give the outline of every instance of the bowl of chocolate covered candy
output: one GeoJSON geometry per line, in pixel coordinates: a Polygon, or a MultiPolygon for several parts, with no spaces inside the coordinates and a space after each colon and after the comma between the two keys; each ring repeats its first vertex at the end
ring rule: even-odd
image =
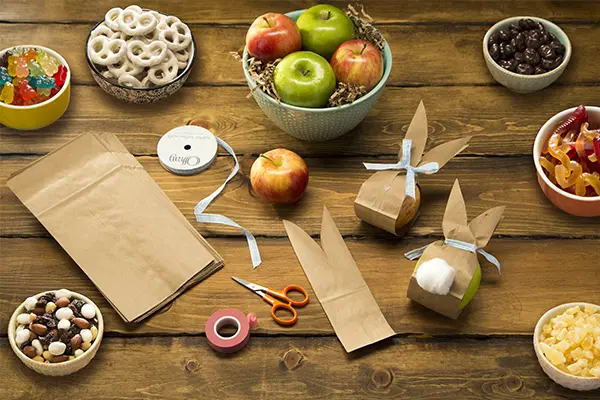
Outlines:
{"type": "Polygon", "coordinates": [[[36,372],[46,375],[57,376],[69,375],[87,366],[95,355],[100,345],[104,329],[103,317],[98,308],[91,300],[81,294],[64,289],[44,292],[28,298],[15,310],[9,322],[8,331],[9,342],[14,352],[25,365],[36,372]]]}
{"type": "Polygon", "coordinates": [[[565,32],[550,21],[534,17],[514,17],[500,21],[486,32],[483,42],[483,55],[490,73],[497,82],[517,93],[529,93],[543,89],[553,83],[564,71],[571,57],[571,44],[565,32]]]}

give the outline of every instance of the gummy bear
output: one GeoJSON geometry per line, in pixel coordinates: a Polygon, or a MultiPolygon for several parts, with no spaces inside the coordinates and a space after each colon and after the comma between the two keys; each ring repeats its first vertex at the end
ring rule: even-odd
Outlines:
{"type": "Polygon", "coordinates": [[[38,93],[34,100],[34,104],[42,103],[43,102],[49,99],[49,96],[42,94],[38,93]]]}
{"type": "Polygon", "coordinates": [[[10,55],[8,51],[4,53],[0,57],[0,66],[4,67],[8,67],[8,58],[10,55]]]}
{"type": "Polygon", "coordinates": [[[17,71],[17,59],[18,57],[13,56],[9,56],[8,59],[8,71],[10,75],[14,77],[17,76],[16,69],[17,71]]]}
{"type": "Polygon", "coordinates": [[[2,86],[7,82],[11,82],[12,80],[12,78],[8,72],[7,68],[3,67],[0,67],[0,86],[2,86]]]}
{"type": "Polygon", "coordinates": [[[50,97],[52,92],[52,89],[50,88],[44,88],[38,87],[37,90],[38,96],[45,96],[50,97]]]}
{"type": "Polygon", "coordinates": [[[22,58],[23,56],[27,61],[28,62],[35,59],[36,58],[38,53],[37,52],[35,49],[31,48],[30,48],[22,54],[22,58]]]}
{"type": "Polygon", "coordinates": [[[51,56],[44,51],[40,50],[37,55],[36,59],[42,68],[45,72],[47,76],[53,76],[58,70],[58,64],[55,58],[51,56]]]}
{"type": "Polygon", "coordinates": [[[15,67],[16,65],[16,76],[22,78],[26,78],[29,74],[28,63],[26,59],[22,56],[21,56],[16,59],[15,67]]]}
{"type": "Polygon", "coordinates": [[[56,87],[56,84],[53,78],[45,76],[41,76],[37,77],[33,77],[30,82],[30,86],[40,88],[46,89],[50,89],[56,87]]]}
{"type": "Polygon", "coordinates": [[[20,95],[18,90],[14,89],[14,98],[12,104],[13,105],[22,105],[24,104],[23,100],[20,95]]]}
{"type": "Polygon", "coordinates": [[[40,65],[36,60],[30,60],[28,65],[29,65],[30,76],[44,76],[45,72],[40,65]]]}
{"type": "Polygon", "coordinates": [[[64,65],[60,65],[56,74],[53,76],[57,86],[63,86],[66,80],[68,71],[66,66],[64,65]]]}
{"type": "Polygon", "coordinates": [[[29,84],[26,80],[22,80],[24,81],[19,82],[19,92],[22,99],[26,102],[36,97],[37,93],[29,84]]]}
{"type": "Polygon", "coordinates": [[[13,103],[14,99],[14,87],[11,82],[6,82],[4,85],[2,90],[0,94],[0,100],[7,104],[9,104],[13,103]]]}
{"type": "Polygon", "coordinates": [[[54,97],[61,89],[57,87],[53,88],[52,88],[50,92],[50,98],[54,97]]]}

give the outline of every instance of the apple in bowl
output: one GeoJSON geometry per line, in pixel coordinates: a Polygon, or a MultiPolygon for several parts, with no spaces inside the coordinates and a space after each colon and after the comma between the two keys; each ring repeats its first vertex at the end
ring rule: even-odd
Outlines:
{"type": "Polygon", "coordinates": [[[333,52],[344,42],[355,38],[354,23],[350,19],[342,10],[334,6],[326,4],[320,4],[310,8],[300,15],[297,21],[297,25],[300,31],[303,49],[317,53],[329,61],[333,52]]]}
{"type": "Polygon", "coordinates": [[[246,35],[246,45],[250,55],[262,61],[269,62],[274,61],[287,55],[300,50],[302,45],[300,32],[295,22],[290,18],[282,14],[274,13],[267,13],[260,16],[253,22],[246,35]]]}
{"type": "Polygon", "coordinates": [[[340,45],[333,55],[330,62],[333,70],[338,81],[346,83],[365,86],[367,92],[371,91],[379,82],[383,76],[384,66],[382,54],[378,48],[368,41],[358,39],[347,41],[340,45]]]}
{"type": "Polygon", "coordinates": [[[251,167],[250,176],[251,184],[254,191],[266,202],[278,204],[288,204],[297,202],[302,196],[307,186],[309,178],[308,169],[303,159],[295,153],[289,150],[278,148],[260,155],[251,167]]]}

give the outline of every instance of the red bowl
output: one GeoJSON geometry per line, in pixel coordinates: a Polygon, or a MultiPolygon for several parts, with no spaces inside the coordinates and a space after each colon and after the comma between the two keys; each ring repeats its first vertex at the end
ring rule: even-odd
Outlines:
{"type": "MultiPolygon", "coordinates": [[[[568,213],[576,216],[593,217],[600,216],[600,196],[592,197],[585,197],[574,195],[563,190],[552,183],[544,172],[539,160],[542,148],[549,138],[558,123],[566,118],[577,108],[573,107],[557,114],[551,118],[542,126],[537,135],[534,143],[533,152],[533,157],[539,184],[544,194],[555,206],[568,213]]],[[[600,107],[590,106],[585,106],[589,116],[590,129],[600,127],[600,107]]]]}

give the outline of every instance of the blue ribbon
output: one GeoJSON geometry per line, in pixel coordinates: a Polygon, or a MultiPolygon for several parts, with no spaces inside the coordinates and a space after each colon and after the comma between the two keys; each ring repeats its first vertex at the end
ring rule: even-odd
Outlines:
{"type": "Polygon", "coordinates": [[[413,167],[410,162],[412,141],[411,139],[403,139],[402,144],[402,157],[400,161],[392,164],[372,163],[363,163],[366,169],[379,171],[386,170],[406,170],[406,188],[405,192],[406,196],[416,199],[416,177],[418,173],[432,174],[438,172],[439,168],[439,164],[436,162],[431,162],[417,167],[413,167]]]}
{"type": "MultiPolygon", "coordinates": [[[[478,248],[476,244],[471,243],[457,240],[453,239],[445,239],[444,243],[451,246],[461,250],[468,251],[472,253],[478,253],[482,255],[491,263],[496,266],[499,272],[501,273],[501,267],[500,263],[498,259],[488,252],[482,249],[478,248]]],[[[412,250],[404,254],[406,258],[410,260],[414,260],[421,257],[425,250],[429,245],[428,245],[412,250]]]]}
{"type": "Polygon", "coordinates": [[[234,151],[226,142],[217,137],[216,136],[217,143],[227,151],[234,159],[235,165],[232,171],[223,184],[210,195],[200,201],[194,208],[194,213],[197,221],[201,223],[212,223],[240,228],[245,236],[247,241],[254,269],[261,264],[261,257],[255,237],[247,230],[229,218],[218,214],[205,214],[203,213],[213,200],[222,192],[226,185],[239,171],[239,164],[234,151]]]}

